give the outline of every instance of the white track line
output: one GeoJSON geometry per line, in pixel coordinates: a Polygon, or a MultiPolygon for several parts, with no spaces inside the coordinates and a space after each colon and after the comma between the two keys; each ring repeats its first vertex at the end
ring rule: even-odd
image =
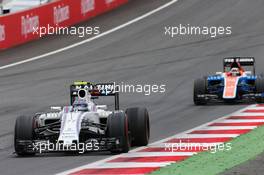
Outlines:
{"type": "Polygon", "coordinates": [[[94,169],[99,168],[97,169],[106,168],[139,168],[143,167],[141,168],[150,167],[162,167],[167,166],[174,162],[175,161],[171,161],[167,162],[162,162],[152,163],[146,162],[148,163],[142,162],[143,163],[130,162],[114,163],[110,163],[98,164],[97,166],[93,166],[87,165],[88,166],[83,166],[83,169],[92,168],[94,169]]]}
{"type": "Polygon", "coordinates": [[[189,138],[187,139],[194,138],[224,138],[222,137],[226,138],[230,138],[228,137],[233,138],[234,138],[240,135],[241,134],[225,134],[223,137],[223,134],[184,134],[176,138],[182,139],[180,138],[189,138]]]}
{"type": "Polygon", "coordinates": [[[122,156],[125,157],[156,157],[171,156],[191,156],[195,154],[196,153],[190,152],[137,152],[133,153],[129,153],[122,156]]]}
{"type": "Polygon", "coordinates": [[[241,113],[236,115],[231,115],[234,116],[264,116],[264,114],[262,113],[241,113]]]}
{"type": "Polygon", "coordinates": [[[253,129],[257,127],[258,126],[210,126],[208,127],[199,129],[202,130],[226,130],[241,129],[253,129]]]}
{"type": "Polygon", "coordinates": [[[262,110],[264,110],[264,107],[263,106],[259,107],[255,106],[257,107],[249,108],[249,109],[262,110]]]}
{"type": "Polygon", "coordinates": [[[163,148],[169,150],[171,149],[174,144],[174,148],[175,150],[177,146],[188,147],[192,147],[190,146],[195,147],[195,146],[200,147],[207,147],[223,144],[223,142],[206,143],[190,143],[192,142],[188,143],[164,143],[152,144],[148,147],[153,148],[163,148]]]}
{"type": "Polygon", "coordinates": [[[260,122],[264,122],[264,119],[227,119],[229,120],[224,120],[220,122],[222,123],[251,123],[260,122]]]}
{"type": "Polygon", "coordinates": [[[26,63],[38,60],[43,58],[49,56],[59,53],[63,52],[65,51],[90,42],[105,36],[124,28],[128,26],[144,19],[166,8],[172,5],[177,2],[179,1],[177,0],[173,0],[143,15],[125,23],[112,29],[102,33],[98,35],[88,39],[82,41],[54,51],[34,57],[10,64],[3,66],[0,67],[0,71],[1,70],[9,68],[26,63]]]}

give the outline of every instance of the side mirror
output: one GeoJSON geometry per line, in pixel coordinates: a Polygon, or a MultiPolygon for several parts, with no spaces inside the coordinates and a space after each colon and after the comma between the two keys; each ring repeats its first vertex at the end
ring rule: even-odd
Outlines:
{"type": "Polygon", "coordinates": [[[96,108],[99,109],[103,110],[107,110],[107,105],[97,105],[96,108]]]}
{"type": "Polygon", "coordinates": [[[62,109],[62,107],[58,106],[53,106],[52,105],[51,110],[57,111],[61,111],[62,109]]]}
{"type": "Polygon", "coordinates": [[[250,71],[245,71],[245,74],[248,76],[252,75],[252,72],[250,71]]]}

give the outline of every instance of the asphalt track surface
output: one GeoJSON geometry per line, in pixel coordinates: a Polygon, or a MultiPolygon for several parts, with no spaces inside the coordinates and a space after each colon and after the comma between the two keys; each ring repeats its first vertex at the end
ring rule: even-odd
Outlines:
{"type": "Polygon", "coordinates": [[[223,173],[219,174],[220,175],[262,175],[264,170],[263,165],[262,167],[264,160],[264,153],[262,153],[255,158],[239,165],[232,168],[223,173]]]}
{"type": "MultiPolygon", "coordinates": [[[[23,175],[38,174],[53,174],[108,157],[110,153],[89,153],[79,156],[60,154],[49,154],[26,158],[17,158],[13,153],[13,130],[16,117],[22,114],[31,114],[38,111],[45,111],[49,106],[68,103],[69,91],[68,86],[73,80],[106,81],[126,82],[132,84],[166,84],[166,93],[147,96],[140,94],[121,94],[121,108],[133,106],[145,106],[150,110],[151,124],[151,142],[156,141],[215,119],[244,107],[246,105],[212,105],[201,107],[193,106],[192,98],[193,79],[222,69],[222,58],[228,56],[253,56],[257,58],[257,71],[261,72],[264,65],[264,60],[262,56],[264,51],[264,32],[263,14],[264,2],[260,0],[181,0],[173,5],[149,17],[118,31],[94,41],[55,55],[14,67],[6,69],[0,71],[0,173],[6,175],[19,174],[23,175]],[[188,24],[200,26],[232,26],[233,35],[216,38],[201,36],[189,36],[170,38],[164,35],[164,26],[176,26],[180,24],[188,24]]],[[[3,65],[51,51],[80,40],[76,37],[59,36],[57,37],[50,37],[8,50],[0,53],[0,64],[3,65]]],[[[102,16],[82,25],[101,25],[104,31],[136,17],[168,1],[158,0],[134,0],[120,9],[102,16]]]]}

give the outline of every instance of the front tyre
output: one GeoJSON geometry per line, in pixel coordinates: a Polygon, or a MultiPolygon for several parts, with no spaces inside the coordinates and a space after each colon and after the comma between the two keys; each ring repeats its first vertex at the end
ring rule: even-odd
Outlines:
{"type": "Polygon", "coordinates": [[[207,82],[205,78],[199,78],[201,79],[196,79],[194,82],[193,98],[194,104],[197,105],[206,105],[207,103],[206,99],[204,98],[206,97],[201,97],[201,95],[205,95],[207,91],[207,82]]]}
{"type": "Polygon", "coordinates": [[[144,146],[148,145],[149,142],[150,132],[149,115],[147,109],[145,108],[129,108],[126,110],[126,114],[128,117],[129,128],[131,139],[131,145],[134,146],[144,146]]]}
{"type": "MultiPolygon", "coordinates": [[[[257,94],[261,94],[264,93],[264,79],[262,78],[257,78],[255,82],[256,92],[257,94]]],[[[259,103],[264,103],[264,97],[260,96],[258,97],[256,97],[256,102],[259,103]]]]}
{"type": "Polygon", "coordinates": [[[112,138],[116,138],[119,139],[119,144],[116,148],[112,148],[110,151],[113,153],[126,153],[129,151],[130,147],[130,141],[128,131],[128,121],[127,117],[124,112],[114,112],[108,117],[107,124],[107,133],[108,137],[112,138]]]}
{"type": "Polygon", "coordinates": [[[14,145],[15,151],[18,156],[32,156],[36,154],[34,152],[30,152],[27,148],[27,145],[25,144],[19,144],[20,141],[32,143],[32,142],[34,139],[34,125],[35,119],[34,121],[34,116],[19,116],[16,120],[14,136],[14,145]]]}

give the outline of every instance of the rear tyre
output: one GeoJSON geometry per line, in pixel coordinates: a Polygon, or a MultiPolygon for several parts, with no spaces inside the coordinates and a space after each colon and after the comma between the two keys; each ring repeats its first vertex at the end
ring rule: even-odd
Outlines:
{"type": "Polygon", "coordinates": [[[19,141],[29,141],[29,142],[34,140],[34,125],[35,119],[34,121],[34,116],[19,116],[16,120],[14,136],[14,143],[15,151],[18,156],[32,156],[36,154],[32,152],[31,152],[26,149],[26,145],[18,144],[19,141]]]}
{"type": "Polygon", "coordinates": [[[116,148],[112,148],[110,151],[113,153],[126,153],[129,151],[130,147],[130,143],[128,131],[128,122],[127,117],[124,112],[118,112],[110,115],[107,121],[107,131],[108,137],[113,138],[118,138],[119,140],[119,146],[116,148]]]}
{"type": "Polygon", "coordinates": [[[204,95],[205,95],[207,91],[207,82],[205,78],[199,78],[201,79],[196,79],[194,82],[193,100],[195,105],[206,105],[207,103],[206,99],[204,98],[206,97],[203,98],[199,96],[204,95]]]}
{"type": "Polygon", "coordinates": [[[131,141],[131,146],[144,146],[148,145],[149,142],[150,132],[149,115],[147,109],[145,108],[128,108],[126,111],[126,112],[128,119],[129,128],[131,141]]]}
{"type": "MultiPolygon", "coordinates": [[[[257,94],[261,94],[264,93],[264,79],[262,78],[257,78],[255,84],[256,88],[256,92],[257,94]]],[[[260,96],[261,97],[256,97],[256,102],[259,103],[264,103],[264,97],[260,96]]]]}

